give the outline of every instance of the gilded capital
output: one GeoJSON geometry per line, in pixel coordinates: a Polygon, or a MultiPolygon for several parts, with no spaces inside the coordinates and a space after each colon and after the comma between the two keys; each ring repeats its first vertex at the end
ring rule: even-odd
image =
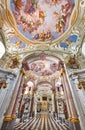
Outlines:
{"type": "Polygon", "coordinates": [[[12,114],[11,118],[14,119],[16,118],[16,115],[14,114],[12,114]]]}
{"type": "Polygon", "coordinates": [[[79,123],[79,119],[77,118],[72,118],[71,122],[75,123],[79,123]]]}
{"type": "Polygon", "coordinates": [[[5,116],[4,119],[4,121],[11,121],[12,119],[13,118],[9,115],[10,116],[5,116]]]}

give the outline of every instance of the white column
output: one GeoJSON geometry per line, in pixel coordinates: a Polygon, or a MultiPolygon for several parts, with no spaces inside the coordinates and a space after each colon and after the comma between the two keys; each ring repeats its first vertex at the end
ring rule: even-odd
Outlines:
{"type": "MultiPolygon", "coordinates": [[[[8,108],[5,114],[4,121],[8,121],[12,120],[12,113],[14,106],[17,94],[17,93],[19,86],[20,81],[18,81],[19,79],[19,74],[21,73],[18,73],[18,75],[15,86],[14,85],[15,88],[13,92],[13,95],[12,95],[10,103],[8,108]],[[18,84],[17,85],[17,83],[18,83],[18,84]]],[[[21,80],[21,75],[20,78],[21,80]]],[[[11,85],[11,87],[12,87],[12,86],[11,85]]]]}
{"type": "Polygon", "coordinates": [[[75,106],[71,92],[69,83],[68,82],[65,70],[63,68],[63,78],[65,85],[67,95],[68,99],[69,105],[71,112],[72,117],[71,121],[74,123],[79,123],[77,112],[75,106]]]}
{"type": "Polygon", "coordinates": [[[37,114],[37,102],[35,102],[35,117],[37,114]]]}
{"type": "MultiPolygon", "coordinates": [[[[85,110],[85,109],[82,108],[82,105],[84,105],[84,104],[82,104],[81,100],[83,100],[83,98],[80,100],[80,98],[78,93],[80,90],[78,90],[78,86],[77,85],[78,85],[78,76],[71,77],[70,82],[72,87],[71,87],[72,94],[75,102],[75,105],[79,116],[80,124],[82,130],[85,130],[85,115],[83,110],[85,110]]],[[[85,99],[85,98],[84,99],[85,99]]],[[[83,107],[84,107],[84,106],[83,107]]]]}
{"type": "Polygon", "coordinates": [[[54,92],[52,90],[52,112],[55,112],[55,105],[54,96],[54,92]]]}
{"type": "Polygon", "coordinates": [[[34,107],[35,117],[37,114],[37,102],[35,92],[34,94],[34,107]]]}
{"type": "Polygon", "coordinates": [[[68,114],[68,120],[70,121],[72,118],[70,107],[68,99],[68,95],[66,89],[66,87],[63,76],[63,72],[62,71],[61,79],[62,83],[64,87],[63,86],[64,90],[64,95],[66,103],[68,114]]]}

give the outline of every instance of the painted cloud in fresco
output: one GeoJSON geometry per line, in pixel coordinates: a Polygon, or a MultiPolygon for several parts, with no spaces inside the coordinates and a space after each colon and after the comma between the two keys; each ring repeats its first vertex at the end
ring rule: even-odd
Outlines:
{"type": "Polygon", "coordinates": [[[56,39],[64,33],[67,29],[69,25],[70,17],[75,3],[74,0],[10,0],[10,7],[14,16],[18,28],[21,33],[31,40],[45,41],[54,40],[56,39]]]}

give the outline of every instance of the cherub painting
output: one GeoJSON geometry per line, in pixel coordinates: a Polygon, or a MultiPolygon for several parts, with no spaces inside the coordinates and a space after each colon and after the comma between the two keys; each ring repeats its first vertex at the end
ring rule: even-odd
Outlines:
{"type": "Polygon", "coordinates": [[[10,8],[13,14],[18,28],[20,32],[24,35],[29,39],[31,40],[46,41],[51,41],[56,39],[60,36],[68,29],[69,25],[70,18],[75,5],[75,1],[73,0],[10,0],[10,8]]]}

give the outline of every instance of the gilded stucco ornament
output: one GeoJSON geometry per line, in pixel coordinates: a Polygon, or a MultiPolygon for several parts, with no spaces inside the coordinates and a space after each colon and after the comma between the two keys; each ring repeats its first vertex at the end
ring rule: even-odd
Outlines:
{"type": "Polygon", "coordinates": [[[6,80],[1,78],[0,79],[0,90],[2,88],[6,88],[7,86],[6,80]]]}
{"type": "Polygon", "coordinates": [[[83,79],[79,81],[77,85],[78,89],[80,89],[85,90],[85,83],[84,79],[83,79]]]}
{"type": "Polygon", "coordinates": [[[19,67],[20,61],[19,63],[19,58],[17,56],[13,56],[12,58],[11,56],[11,59],[7,61],[7,63],[5,67],[6,68],[14,69],[19,67]]]}
{"type": "Polygon", "coordinates": [[[80,66],[79,65],[78,60],[77,60],[75,55],[71,56],[71,54],[68,58],[67,56],[66,62],[66,66],[70,69],[79,69],[80,66]]]}

